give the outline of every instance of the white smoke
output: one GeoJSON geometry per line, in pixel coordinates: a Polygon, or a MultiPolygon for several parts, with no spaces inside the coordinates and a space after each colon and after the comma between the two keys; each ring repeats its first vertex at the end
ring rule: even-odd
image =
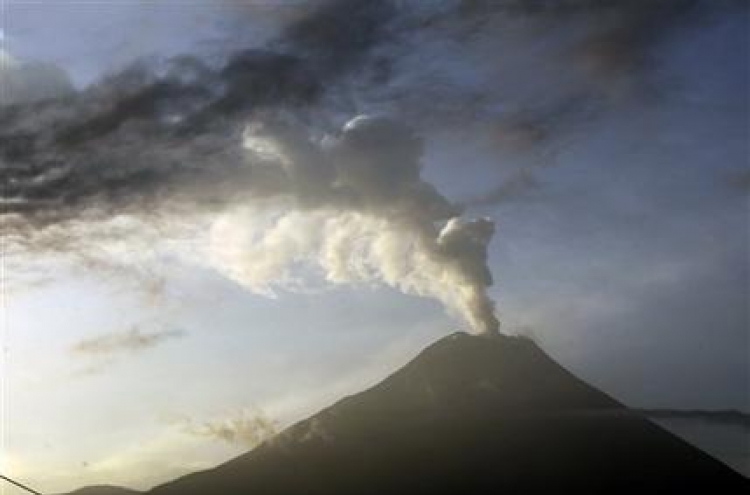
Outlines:
{"type": "Polygon", "coordinates": [[[210,231],[210,256],[212,264],[232,279],[258,293],[273,294],[275,289],[307,290],[316,277],[325,284],[387,285],[409,294],[437,299],[451,312],[463,318],[476,332],[495,333],[499,325],[486,290],[493,282],[486,261],[488,244],[495,230],[492,221],[486,218],[466,220],[459,217],[460,211],[420,177],[422,144],[409,129],[388,119],[372,117],[358,117],[345,125],[339,134],[314,141],[286,126],[255,124],[247,129],[244,144],[250,154],[281,177],[263,183],[264,194],[221,216],[210,231]]]}

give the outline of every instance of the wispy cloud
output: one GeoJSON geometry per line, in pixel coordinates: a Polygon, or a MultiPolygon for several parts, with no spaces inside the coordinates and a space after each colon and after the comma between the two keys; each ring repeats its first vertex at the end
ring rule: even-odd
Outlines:
{"type": "Polygon", "coordinates": [[[261,410],[257,408],[244,408],[224,417],[205,421],[197,421],[191,417],[180,416],[169,418],[167,422],[179,426],[183,432],[194,436],[210,438],[230,444],[247,448],[253,447],[274,436],[280,430],[277,422],[268,416],[261,410]]]}
{"type": "Polygon", "coordinates": [[[101,356],[140,352],[159,345],[165,341],[183,337],[186,333],[181,330],[175,330],[143,331],[135,325],[128,330],[104,334],[79,341],[71,348],[71,352],[78,355],[101,356]]]}

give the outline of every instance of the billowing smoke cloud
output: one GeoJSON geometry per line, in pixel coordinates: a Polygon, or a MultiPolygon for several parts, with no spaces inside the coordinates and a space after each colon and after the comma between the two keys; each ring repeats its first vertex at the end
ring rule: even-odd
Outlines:
{"type": "Polygon", "coordinates": [[[536,189],[542,182],[535,177],[568,135],[628,95],[649,93],[630,89],[648,87],[648,70],[659,42],[705,9],[705,3],[680,0],[653,2],[395,2],[384,0],[329,0],[300,7],[273,42],[210,62],[194,57],[142,61],[79,92],[37,101],[19,100],[0,108],[0,176],[3,232],[11,252],[73,252],[96,264],[91,246],[110,256],[109,246],[127,241],[129,233],[149,226],[150,236],[199,238],[191,247],[236,281],[256,291],[305,290],[317,276],[326,284],[386,284],[404,292],[438,299],[480,331],[495,331],[498,324],[486,290],[492,282],[485,257],[493,226],[489,219],[462,220],[460,210],[420,177],[421,144],[413,132],[395,121],[410,122],[420,133],[434,131],[484,135],[508,156],[521,157],[509,178],[471,203],[488,206],[536,189]],[[387,114],[396,119],[359,118],[337,132],[338,123],[362,112],[387,114]]]}
{"type": "Polygon", "coordinates": [[[105,257],[128,250],[120,245],[141,222],[171,236],[188,222],[210,231],[207,248],[201,244],[203,235],[191,246],[194,254],[208,249],[213,265],[248,288],[267,293],[277,289],[304,289],[319,270],[325,284],[385,284],[410,294],[435,298],[478,331],[495,332],[499,326],[485,289],[493,282],[486,264],[487,247],[494,228],[487,219],[460,220],[460,210],[420,178],[422,143],[410,129],[386,118],[357,118],[337,132],[331,122],[342,120],[339,112],[321,112],[339,94],[333,90],[348,70],[363,63],[395,11],[392,2],[328,1],[285,28],[281,38],[268,47],[234,54],[218,67],[190,57],[142,62],[70,97],[2,108],[0,119],[0,156],[3,161],[3,227],[12,249],[75,252],[87,263],[101,265],[101,256],[92,255],[91,244],[105,257]],[[345,29],[337,28],[346,17],[345,29]]]}
{"type": "Polygon", "coordinates": [[[487,265],[487,247],[495,227],[489,219],[464,220],[459,217],[460,211],[420,177],[422,144],[412,131],[397,122],[381,117],[357,117],[346,124],[339,134],[323,137],[317,144],[289,128],[271,125],[248,128],[244,145],[267,165],[283,172],[283,195],[251,203],[221,217],[212,228],[211,236],[213,261],[229,276],[255,291],[269,293],[277,288],[294,289],[308,286],[300,272],[321,272],[324,282],[332,284],[385,284],[407,293],[437,299],[480,332],[497,332],[498,324],[493,305],[485,290],[493,281],[487,265]]]}

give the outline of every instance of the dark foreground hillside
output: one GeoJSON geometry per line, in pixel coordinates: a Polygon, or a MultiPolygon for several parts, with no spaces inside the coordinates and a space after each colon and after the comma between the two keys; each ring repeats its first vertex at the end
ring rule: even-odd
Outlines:
{"type": "Polygon", "coordinates": [[[291,428],[247,454],[211,470],[189,475],[151,490],[151,495],[336,495],[430,494],[553,493],[740,493],[747,488],[747,479],[569,374],[529,340],[510,337],[479,337],[458,333],[445,338],[428,347],[410,363],[373,388],[343,400],[291,428]]]}

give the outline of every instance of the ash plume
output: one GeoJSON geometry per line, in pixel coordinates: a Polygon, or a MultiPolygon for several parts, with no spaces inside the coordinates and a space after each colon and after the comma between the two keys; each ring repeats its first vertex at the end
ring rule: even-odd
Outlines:
{"type": "MultiPolygon", "coordinates": [[[[237,145],[247,121],[260,112],[292,112],[304,116],[343,72],[364,58],[381,25],[389,20],[388,2],[323,2],[286,27],[279,39],[264,47],[251,48],[227,55],[223,61],[214,64],[190,55],[163,60],[146,58],[78,92],[38,93],[34,99],[5,93],[0,112],[0,187],[5,231],[17,232],[21,227],[45,227],[80,215],[108,217],[120,211],[152,210],[167,197],[173,202],[213,204],[229,202],[235,183],[249,180],[250,170],[237,145]],[[333,21],[347,17],[347,29],[326,36],[333,21]],[[345,65],[326,62],[328,58],[347,61],[345,65]]],[[[8,73],[3,79],[16,80],[27,74],[19,69],[8,73]]]]}
{"type": "Polygon", "coordinates": [[[142,246],[144,225],[152,236],[193,236],[188,257],[203,260],[254,291],[270,293],[277,289],[304,290],[321,272],[323,284],[385,284],[409,294],[435,298],[479,332],[496,332],[499,325],[486,290],[493,282],[486,263],[487,247],[495,228],[489,219],[460,219],[460,210],[420,177],[422,142],[412,130],[393,119],[360,117],[335,130],[343,112],[325,110],[341,93],[342,78],[352,69],[367,62],[370,52],[394,17],[394,2],[323,2],[283,30],[280,38],[266,47],[247,50],[229,56],[224,63],[212,65],[192,56],[142,61],[75,94],[7,105],[0,109],[0,157],[2,161],[3,227],[13,252],[74,252],[88,264],[97,263],[91,244],[106,258],[129,250],[121,245],[142,246]],[[346,17],[347,29],[331,29],[346,17]]]}
{"type": "Polygon", "coordinates": [[[248,203],[218,219],[211,231],[211,254],[215,264],[233,279],[257,292],[273,293],[275,289],[293,289],[306,285],[299,277],[300,265],[321,273],[325,284],[385,284],[410,294],[434,298],[468,322],[476,332],[496,333],[499,325],[486,290],[493,282],[487,263],[487,247],[494,231],[494,223],[486,218],[466,220],[460,217],[460,210],[420,177],[422,142],[408,127],[387,118],[360,116],[346,123],[340,132],[324,137],[317,142],[286,126],[265,125],[247,129],[245,147],[283,176],[283,194],[248,203]]]}
{"type": "MultiPolygon", "coordinates": [[[[37,98],[4,98],[0,107],[0,181],[4,231],[24,237],[44,227],[74,218],[108,218],[119,213],[156,213],[166,206],[219,209],[266,179],[248,163],[239,145],[244,127],[261,113],[291,113],[320,132],[329,132],[346,116],[380,111],[419,126],[419,132],[452,127],[487,136],[501,150],[537,154],[540,148],[550,150],[539,160],[549,163],[568,137],[636,95],[656,95],[653,67],[658,66],[658,48],[676,31],[732,12],[741,2],[714,3],[696,0],[522,1],[464,1],[404,3],[387,0],[330,0],[292,3],[278,12],[288,19],[275,39],[263,46],[232,53],[213,63],[190,55],[166,60],[144,60],[81,91],[40,91],[37,98]]],[[[479,203],[501,202],[519,182],[500,185],[485,194],[479,203]]],[[[64,77],[50,67],[33,73],[59,87],[64,77]]],[[[537,164],[513,177],[530,177],[541,171],[537,164]]]]}
{"type": "Polygon", "coordinates": [[[0,106],[0,222],[11,259],[18,253],[61,253],[83,259],[88,266],[121,266],[154,250],[164,238],[191,247],[191,260],[207,261],[243,285],[267,294],[280,289],[308,290],[311,278],[324,283],[386,284],[407,293],[436,298],[480,331],[495,331],[498,323],[486,291],[493,281],[485,262],[493,224],[487,219],[461,219],[461,210],[420,177],[421,135],[445,131],[492,145],[505,179],[464,204],[488,207],[542,188],[544,167],[554,163],[555,154],[591,123],[611,115],[653,87],[660,46],[674,33],[697,23],[705,12],[715,17],[735,11],[738,1],[721,8],[697,0],[570,2],[475,1],[404,3],[386,0],[330,0],[298,5],[273,41],[210,62],[195,56],[143,60],[82,90],[71,91],[58,71],[45,67],[59,91],[5,99],[0,106]],[[340,123],[360,113],[391,115],[391,119],[356,118],[339,131],[340,123]]]}

